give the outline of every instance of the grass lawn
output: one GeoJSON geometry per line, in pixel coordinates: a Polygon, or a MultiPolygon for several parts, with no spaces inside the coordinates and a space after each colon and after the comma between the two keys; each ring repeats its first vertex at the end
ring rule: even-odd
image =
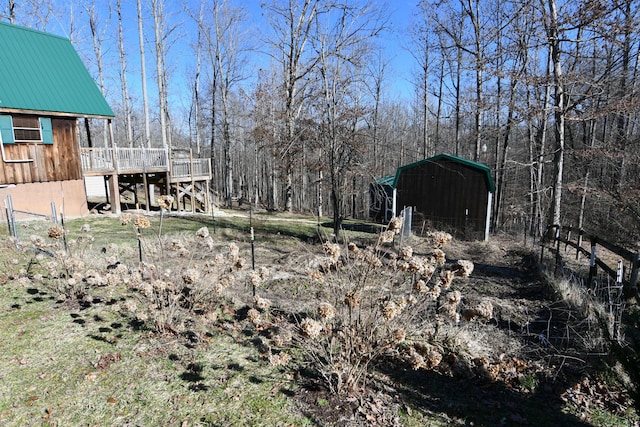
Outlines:
{"type": "MultiPolygon", "coordinates": [[[[181,335],[161,334],[137,328],[121,315],[123,301],[130,297],[130,291],[122,286],[92,288],[90,302],[63,301],[49,288],[19,277],[32,257],[31,253],[12,250],[7,243],[0,250],[0,266],[4,267],[0,282],[0,426],[50,425],[177,425],[309,425],[307,417],[298,410],[290,396],[296,387],[290,373],[270,365],[240,330],[220,330],[218,325],[203,326],[197,345],[181,335]]],[[[78,253],[89,259],[102,256],[100,248],[117,245],[120,253],[136,254],[137,238],[131,226],[121,226],[118,218],[99,217],[66,221],[70,251],[78,253]],[[95,240],[91,249],[73,245],[84,223],[89,223],[95,240]]],[[[210,222],[199,218],[163,218],[163,235],[191,233],[210,222]]],[[[28,241],[31,235],[45,235],[49,224],[41,221],[21,223],[18,232],[20,241],[28,241]]],[[[153,245],[160,226],[160,217],[151,217],[152,227],[143,231],[146,245],[153,245]]],[[[228,219],[224,233],[236,233],[244,227],[240,218],[234,229],[227,226],[233,221],[228,219]]]]}
{"type": "MultiPolygon", "coordinates": [[[[529,425],[581,425],[585,415],[594,426],[627,425],[638,420],[635,413],[615,413],[599,409],[581,412],[562,403],[563,383],[538,384],[538,379],[553,378],[564,372],[560,366],[557,374],[538,372],[535,367],[547,360],[532,360],[515,382],[507,368],[512,355],[491,355],[510,347],[499,338],[521,345],[517,331],[499,329],[494,320],[452,327],[447,343],[451,350],[441,370],[414,370],[400,364],[374,368],[361,395],[331,395],[309,377],[309,360],[303,360],[300,347],[275,344],[276,335],[296,327],[297,316],[323,299],[322,288],[307,276],[311,259],[323,252],[319,245],[307,245],[331,239],[329,220],[277,214],[237,212],[211,216],[178,214],[169,216],[148,215],[149,226],[138,230],[132,222],[122,225],[120,217],[108,215],[66,220],[66,241],[47,238],[51,222],[27,221],[18,224],[18,246],[8,238],[7,228],[0,225],[0,426],[237,426],[294,426],[359,424],[420,426],[493,425],[529,420],[529,425]],[[261,323],[251,322],[249,307],[260,307],[250,288],[251,228],[255,239],[256,267],[269,267],[275,275],[259,289],[259,294],[275,301],[272,307],[260,310],[261,323]],[[505,366],[504,378],[488,382],[454,352],[459,346],[461,355],[485,349],[487,367],[505,366]],[[236,267],[246,275],[229,282],[233,295],[214,293],[236,267]],[[243,259],[221,268],[218,261],[228,260],[233,245],[243,259]],[[276,356],[289,355],[291,363],[278,364],[276,356]],[[195,237],[206,226],[213,238],[195,237]],[[458,359],[465,375],[452,374],[458,359]]],[[[494,303],[504,314],[516,313],[526,301],[514,294],[516,285],[529,292],[531,285],[517,275],[509,280],[479,272],[457,286],[469,295],[483,298],[495,291],[494,303]]],[[[457,245],[450,256],[467,260],[476,251],[487,265],[502,264],[505,251],[479,243],[457,245]]],[[[364,247],[377,237],[362,230],[370,226],[346,223],[341,238],[364,247]]],[[[547,352],[528,341],[521,348],[547,352]]],[[[528,293],[533,308],[539,303],[528,293]]],[[[501,270],[484,266],[487,273],[501,270]]],[[[504,271],[520,271],[503,266],[504,271]]]]}

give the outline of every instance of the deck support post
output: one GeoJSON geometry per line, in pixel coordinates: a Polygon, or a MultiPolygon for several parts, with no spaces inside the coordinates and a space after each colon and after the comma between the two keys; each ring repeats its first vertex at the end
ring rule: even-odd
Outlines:
{"type": "Polygon", "coordinates": [[[194,174],[194,170],[193,153],[191,149],[189,151],[189,172],[191,179],[191,195],[190,199],[191,203],[191,213],[195,213],[196,191],[195,187],[194,174]]]}
{"type": "Polygon", "coordinates": [[[113,169],[114,171],[111,177],[110,184],[111,206],[112,213],[117,214],[121,214],[120,201],[120,196],[118,178],[116,146],[114,136],[112,120],[108,118],[108,127],[110,136],[112,151],[113,169]]]}
{"type": "Polygon", "coordinates": [[[148,181],[146,172],[143,172],[142,175],[144,191],[144,195],[145,199],[146,212],[150,212],[151,204],[152,200],[151,199],[152,195],[150,194],[148,181]]]}

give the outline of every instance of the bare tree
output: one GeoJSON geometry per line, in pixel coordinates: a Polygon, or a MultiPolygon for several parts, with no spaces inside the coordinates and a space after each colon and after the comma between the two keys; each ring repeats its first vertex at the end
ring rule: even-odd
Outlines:
{"type": "MultiPolygon", "coordinates": [[[[192,115],[190,114],[189,120],[190,126],[191,146],[195,140],[197,157],[200,157],[201,153],[200,111],[200,104],[201,100],[200,89],[201,70],[203,37],[203,32],[201,24],[199,26],[195,50],[196,58],[196,65],[193,86],[192,115]]],[[[202,23],[204,18],[204,10],[205,3],[203,0],[200,5],[197,21],[198,23],[202,23]]]]}
{"type": "Polygon", "coordinates": [[[164,8],[164,0],[151,0],[151,7],[154,24],[154,37],[156,57],[156,68],[158,92],[160,126],[162,147],[171,150],[167,133],[167,103],[166,98],[167,94],[165,84],[166,84],[165,67],[165,51],[164,36],[165,26],[164,19],[165,15],[164,8]]]}
{"type": "Polygon", "coordinates": [[[499,0],[496,4],[496,20],[495,24],[497,37],[495,61],[496,78],[495,107],[496,144],[495,151],[495,168],[494,172],[496,189],[492,221],[492,227],[495,231],[503,216],[503,207],[504,195],[507,185],[507,165],[509,157],[509,150],[513,137],[512,132],[517,127],[519,119],[517,118],[518,110],[516,106],[519,86],[529,66],[530,56],[530,42],[533,31],[533,20],[520,10],[514,10],[513,5],[499,0]],[[507,111],[504,126],[502,124],[503,107],[501,101],[502,95],[502,86],[505,79],[508,83],[507,101],[507,111]],[[511,34],[505,37],[504,33],[511,34]]]}
{"type": "MultiPolygon", "coordinates": [[[[103,95],[105,94],[105,90],[103,60],[103,54],[102,47],[104,43],[104,39],[107,31],[109,19],[104,20],[103,27],[99,29],[99,23],[101,20],[97,14],[95,1],[89,5],[85,5],[85,11],[87,12],[89,21],[89,27],[91,32],[93,47],[98,73],[98,84],[103,95]]],[[[109,146],[107,122],[103,120],[103,142],[105,148],[109,146]]]]}
{"type": "Polygon", "coordinates": [[[267,70],[259,69],[258,74],[258,81],[251,97],[253,101],[251,115],[253,123],[252,134],[255,146],[256,169],[255,181],[260,193],[264,195],[266,205],[269,210],[275,210],[278,205],[278,197],[276,179],[277,172],[275,162],[279,152],[277,145],[278,140],[277,123],[280,119],[277,113],[281,98],[275,70],[267,70]]]}
{"type": "MultiPolygon", "coordinates": [[[[232,103],[233,91],[236,85],[245,78],[246,55],[249,49],[248,42],[248,33],[243,28],[247,20],[247,15],[244,9],[231,6],[226,0],[213,0],[211,7],[205,15],[212,17],[209,23],[204,18],[205,14],[201,14],[198,20],[199,32],[205,39],[207,51],[212,71],[212,106],[219,104],[221,108],[213,108],[212,115],[212,125],[213,129],[219,126],[222,139],[222,148],[224,175],[224,198],[228,206],[231,206],[232,197],[234,193],[234,175],[232,153],[233,132],[232,128],[233,118],[232,103]]],[[[212,154],[214,148],[212,140],[212,154]]]]}
{"type": "Polygon", "coordinates": [[[369,170],[376,176],[381,173],[380,166],[381,155],[380,150],[380,140],[379,133],[381,120],[383,99],[384,94],[383,87],[387,74],[389,64],[380,51],[378,55],[371,60],[369,70],[369,78],[365,80],[372,98],[373,110],[367,115],[371,138],[370,144],[372,148],[371,157],[368,163],[374,166],[369,170]]]}
{"type": "Polygon", "coordinates": [[[218,69],[219,83],[219,94],[221,105],[221,127],[225,174],[225,193],[228,206],[231,206],[231,199],[233,192],[233,165],[231,157],[231,149],[232,139],[230,125],[231,125],[230,96],[234,85],[243,79],[242,71],[244,63],[243,55],[246,49],[243,45],[244,37],[240,27],[246,19],[246,13],[243,9],[230,7],[225,1],[214,0],[213,11],[215,34],[214,48],[215,52],[215,62],[213,66],[218,69]]]}
{"type": "MultiPolygon", "coordinates": [[[[445,10],[439,11],[439,15],[436,22],[436,29],[439,39],[439,44],[444,63],[443,65],[448,69],[440,75],[443,77],[447,75],[454,92],[452,103],[454,107],[455,156],[461,155],[462,112],[462,92],[464,51],[463,46],[464,24],[465,20],[461,13],[449,7],[445,10]]],[[[442,100],[442,85],[443,79],[441,79],[441,85],[440,92],[442,100]]],[[[449,4],[443,2],[443,6],[449,4]]]]}
{"type": "Polygon", "coordinates": [[[124,109],[126,134],[129,147],[133,147],[133,133],[132,120],[131,105],[127,81],[127,71],[124,39],[123,32],[122,0],[117,0],[116,4],[118,20],[118,42],[120,61],[120,77],[122,89],[122,98],[124,109]]]}
{"type": "Polygon", "coordinates": [[[431,41],[433,22],[431,3],[425,0],[423,0],[418,4],[419,12],[419,20],[411,31],[413,48],[409,50],[418,64],[419,70],[418,84],[416,86],[421,98],[422,144],[422,157],[426,159],[429,155],[433,155],[435,151],[431,145],[429,134],[429,89],[431,41]]]}
{"type": "Polygon", "coordinates": [[[15,4],[15,0],[9,0],[8,9],[8,14],[10,23],[15,24],[16,18],[15,4]]]}
{"type": "Polygon", "coordinates": [[[141,83],[143,102],[143,110],[145,126],[145,135],[144,146],[149,148],[151,144],[150,137],[150,117],[148,100],[147,87],[146,63],[145,52],[144,31],[144,27],[142,9],[142,0],[137,0],[137,13],[138,33],[138,37],[141,67],[141,83]]]}
{"type": "Polygon", "coordinates": [[[8,0],[6,11],[1,13],[5,18],[9,19],[9,23],[21,25],[42,31],[46,31],[49,24],[53,19],[54,23],[58,17],[59,19],[60,12],[57,5],[50,1],[46,0],[25,0],[17,2],[14,0],[8,0]]]}
{"type": "Polygon", "coordinates": [[[555,148],[554,161],[554,178],[553,191],[552,214],[551,219],[555,225],[561,224],[561,212],[564,166],[565,140],[566,100],[561,53],[561,30],[559,24],[557,4],[556,0],[547,0],[547,5],[544,4],[544,0],[539,0],[543,11],[543,17],[550,54],[554,87],[555,148]]]}
{"type": "Polygon", "coordinates": [[[368,4],[361,5],[353,3],[348,6],[334,7],[331,13],[332,18],[325,27],[320,27],[313,42],[319,58],[318,68],[320,83],[322,120],[321,133],[329,176],[334,233],[337,236],[341,227],[344,200],[342,196],[349,181],[347,177],[355,172],[356,165],[363,162],[358,158],[364,142],[364,135],[360,128],[365,118],[362,103],[358,102],[364,83],[366,63],[370,50],[370,41],[383,30],[385,24],[381,11],[368,4]]]}
{"type": "Polygon", "coordinates": [[[272,37],[268,42],[271,48],[270,54],[274,61],[281,67],[282,79],[282,96],[284,128],[280,136],[279,149],[279,159],[283,164],[285,179],[284,203],[286,211],[293,211],[293,174],[295,162],[300,149],[299,145],[300,141],[296,128],[304,107],[305,88],[307,83],[306,79],[317,64],[318,58],[307,54],[307,47],[318,14],[322,13],[324,8],[320,0],[273,0],[269,3],[262,3],[262,7],[266,9],[272,31],[272,37]]]}

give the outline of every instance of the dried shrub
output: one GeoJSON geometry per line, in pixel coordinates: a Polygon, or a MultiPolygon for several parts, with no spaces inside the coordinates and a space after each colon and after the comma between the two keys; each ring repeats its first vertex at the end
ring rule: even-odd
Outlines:
{"type": "MultiPolygon", "coordinates": [[[[137,279],[131,282],[131,288],[137,297],[136,311],[127,310],[128,314],[149,327],[161,332],[172,332],[181,330],[186,320],[200,314],[217,319],[217,314],[224,305],[231,305],[235,286],[243,282],[247,273],[242,269],[246,262],[240,255],[238,246],[234,243],[223,245],[216,245],[207,228],[203,227],[192,234],[160,240],[160,245],[145,244],[150,250],[146,251],[147,262],[143,263],[135,270],[137,279]]],[[[262,309],[271,304],[265,299],[258,299],[255,304],[262,309]]],[[[257,281],[266,275],[266,270],[262,270],[252,280],[257,281]]],[[[251,321],[258,322],[258,316],[254,316],[251,321]]]]}
{"type": "Polygon", "coordinates": [[[101,261],[90,255],[94,239],[90,232],[90,227],[83,225],[80,236],[64,243],[60,240],[67,235],[66,231],[61,225],[55,224],[47,228],[47,235],[51,241],[36,235],[31,236],[27,245],[22,246],[23,253],[31,256],[27,266],[21,273],[23,281],[32,281],[59,300],[66,301],[75,301],[87,298],[89,287],[102,283],[100,275],[95,272],[102,268],[98,266],[101,261]]]}
{"type": "Polygon", "coordinates": [[[451,266],[445,266],[445,256],[441,248],[450,239],[444,233],[433,240],[438,243],[429,256],[417,256],[409,245],[394,249],[388,245],[399,230],[400,220],[394,219],[372,247],[361,248],[351,242],[346,247],[333,243],[324,243],[325,256],[316,261],[317,267],[308,274],[317,287],[321,302],[299,322],[294,342],[301,349],[305,359],[319,375],[328,389],[335,394],[354,392],[362,386],[372,363],[382,357],[395,357],[405,361],[416,369],[432,369],[443,360],[442,350],[428,341],[437,342],[437,324],[445,322],[458,323],[461,294],[455,290],[448,291],[455,276],[468,277],[474,266],[468,261],[461,261],[451,266]]]}

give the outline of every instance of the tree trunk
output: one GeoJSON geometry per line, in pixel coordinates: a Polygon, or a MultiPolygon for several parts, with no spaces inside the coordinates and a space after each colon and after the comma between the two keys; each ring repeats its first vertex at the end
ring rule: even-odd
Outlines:
{"type": "Polygon", "coordinates": [[[562,69],[557,7],[556,0],[548,0],[548,9],[549,15],[546,21],[547,27],[547,35],[549,46],[551,53],[551,59],[553,70],[555,116],[555,142],[554,165],[554,176],[552,210],[552,217],[553,225],[561,225],[561,208],[563,184],[564,153],[565,147],[565,118],[566,112],[563,73],[562,69]]]}
{"type": "Polygon", "coordinates": [[[146,71],[145,46],[144,39],[143,22],[142,7],[141,0],[137,0],[137,9],[138,29],[139,45],[141,65],[141,83],[143,102],[143,110],[145,125],[145,136],[144,145],[147,149],[151,147],[150,134],[150,121],[148,100],[146,80],[147,80],[146,71]]]}
{"type": "Polygon", "coordinates": [[[164,7],[163,0],[152,0],[152,14],[154,22],[154,28],[156,60],[156,68],[158,92],[160,126],[162,146],[165,149],[170,149],[167,136],[166,99],[165,83],[164,50],[163,35],[164,19],[164,7]]]}
{"type": "MultiPolygon", "coordinates": [[[[103,38],[98,33],[98,19],[95,8],[95,2],[91,6],[86,8],[86,10],[89,16],[89,24],[92,36],[93,46],[98,72],[98,78],[100,90],[103,95],[105,94],[104,75],[102,59],[102,50],[103,38]]],[[[107,122],[106,119],[103,123],[103,143],[105,148],[109,148],[109,143],[107,122]]]]}
{"type": "Polygon", "coordinates": [[[125,124],[128,146],[133,148],[133,136],[132,117],[129,93],[127,82],[127,72],[125,52],[121,6],[122,0],[117,0],[118,30],[120,65],[123,104],[124,106],[125,124]]]}

